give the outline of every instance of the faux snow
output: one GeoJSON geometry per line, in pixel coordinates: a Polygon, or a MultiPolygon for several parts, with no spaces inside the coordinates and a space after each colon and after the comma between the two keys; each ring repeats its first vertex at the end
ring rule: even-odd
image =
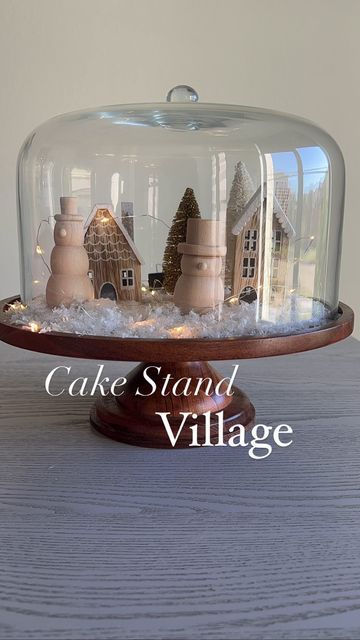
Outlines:
{"type": "Polygon", "coordinates": [[[23,326],[30,330],[42,333],[55,332],[128,338],[174,339],[179,338],[226,338],[251,335],[291,334],[320,328],[329,318],[329,312],[321,302],[298,296],[290,296],[281,309],[270,310],[267,320],[258,319],[262,314],[257,302],[236,304],[224,304],[221,309],[211,311],[204,315],[199,315],[193,311],[184,316],[172,302],[152,300],[140,302],[118,303],[107,299],[94,300],[80,304],[76,302],[68,308],[62,306],[52,309],[47,306],[44,297],[38,297],[25,306],[19,302],[13,304],[6,313],[9,323],[23,326]]]}

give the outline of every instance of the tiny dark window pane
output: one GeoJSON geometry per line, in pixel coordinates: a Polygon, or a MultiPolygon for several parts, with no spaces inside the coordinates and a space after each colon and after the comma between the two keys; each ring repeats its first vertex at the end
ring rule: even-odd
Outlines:
{"type": "Polygon", "coordinates": [[[132,269],[121,270],[122,277],[121,278],[121,284],[122,288],[129,288],[134,286],[134,270],[132,269]]]}
{"type": "Polygon", "coordinates": [[[248,257],[244,257],[243,260],[243,268],[242,277],[247,278],[248,276],[248,267],[249,259],[248,257]]]}
{"type": "Polygon", "coordinates": [[[281,251],[282,237],[282,231],[280,230],[276,230],[273,236],[273,250],[275,253],[279,253],[281,251]]]}

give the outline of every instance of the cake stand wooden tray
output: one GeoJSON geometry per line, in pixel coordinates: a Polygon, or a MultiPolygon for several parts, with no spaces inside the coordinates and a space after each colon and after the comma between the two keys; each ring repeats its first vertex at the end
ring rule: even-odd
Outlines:
{"type": "MultiPolygon", "coordinates": [[[[149,339],[88,336],[60,333],[34,333],[25,328],[9,324],[5,312],[8,306],[18,300],[18,295],[0,301],[0,339],[14,346],[34,351],[63,356],[101,360],[142,361],[128,376],[124,394],[117,398],[111,395],[97,399],[90,415],[91,423],[98,431],[111,438],[131,444],[151,447],[172,448],[162,420],[154,412],[168,412],[168,419],[174,433],[178,431],[182,419],[181,412],[191,412],[199,427],[199,442],[203,442],[205,437],[205,419],[202,414],[210,412],[210,432],[212,441],[218,441],[218,420],[216,413],[222,411],[224,423],[224,442],[231,437],[230,427],[239,423],[250,430],[254,423],[255,410],[247,396],[235,387],[233,396],[215,393],[215,388],[221,377],[206,360],[232,360],[289,354],[319,348],[344,339],[352,333],[354,321],[353,311],[347,305],[340,303],[337,318],[329,322],[320,329],[308,329],[291,335],[249,336],[220,339],[191,338],[169,339],[149,339]],[[182,378],[191,378],[190,396],[162,395],[160,383],[168,373],[174,382],[182,378]],[[144,369],[151,364],[161,369],[158,375],[156,369],[152,370],[152,378],[156,382],[155,372],[158,378],[157,390],[150,396],[134,395],[137,388],[145,393],[149,391],[149,385],[143,378],[144,369]],[[196,395],[191,394],[199,377],[211,378],[213,392],[206,394],[202,391],[196,395]]],[[[189,446],[192,435],[188,429],[181,432],[175,448],[189,446]]]]}

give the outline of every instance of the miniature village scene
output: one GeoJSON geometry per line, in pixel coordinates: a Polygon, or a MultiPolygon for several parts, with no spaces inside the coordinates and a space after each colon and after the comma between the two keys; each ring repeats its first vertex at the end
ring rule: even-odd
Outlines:
{"type": "Polygon", "coordinates": [[[40,259],[43,271],[46,275],[46,290],[30,300],[13,303],[7,313],[8,321],[35,332],[62,332],[83,335],[100,335],[127,338],[223,338],[246,335],[267,335],[316,329],[326,321],[329,314],[323,302],[299,294],[294,286],[294,274],[301,259],[312,254],[315,245],[313,233],[298,239],[289,211],[291,192],[286,177],[280,176],[276,181],[254,185],[244,161],[238,161],[234,168],[234,174],[223,219],[213,219],[200,209],[195,191],[191,185],[184,185],[183,195],[166,227],[167,241],[156,248],[159,261],[155,268],[149,270],[138,246],[134,221],[137,215],[132,202],[124,203],[120,215],[116,214],[111,203],[93,203],[86,216],[79,214],[78,197],[62,195],[58,204],[58,211],[51,222],[52,246],[48,253],[42,248],[39,230],[34,248],[34,256],[40,259]]]}

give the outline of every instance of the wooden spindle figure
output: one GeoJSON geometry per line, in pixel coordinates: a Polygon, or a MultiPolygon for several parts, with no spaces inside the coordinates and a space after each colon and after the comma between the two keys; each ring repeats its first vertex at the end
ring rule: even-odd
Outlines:
{"type": "Polygon", "coordinates": [[[51,275],[48,281],[46,291],[46,301],[49,306],[54,307],[63,304],[67,306],[76,301],[81,302],[94,298],[94,293],[92,284],[88,275],[89,263],[86,251],[83,245],[84,237],[83,218],[77,213],[77,197],[60,197],[61,214],[55,215],[56,222],[54,232],[55,245],[51,254],[51,275]]]}
{"type": "Polygon", "coordinates": [[[186,242],[178,244],[178,251],[183,254],[181,261],[181,269],[182,273],[176,284],[174,295],[174,303],[185,313],[193,310],[199,313],[205,313],[219,305],[224,299],[224,287],[221,275],[222,267],[222,258],[226,255],[225,234],[225,223],[217,221],[196,218],[187,220],[187,233],[186,242]]]}

